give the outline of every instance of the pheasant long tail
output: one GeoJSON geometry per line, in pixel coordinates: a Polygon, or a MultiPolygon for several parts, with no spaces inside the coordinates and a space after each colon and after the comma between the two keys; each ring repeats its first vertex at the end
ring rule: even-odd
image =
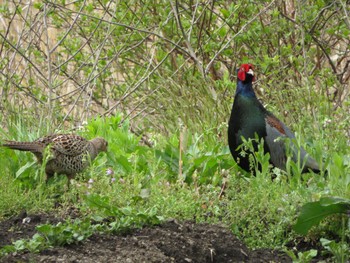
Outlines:
{"type": "Polygon", "coordinates": [[[4,141],[6,142],[2,144],[2,146],[7,147],[11,149],[23,151],[28,151],[34,153],[39,153],[43,151],[44,147],[44,145],[40,143],[32,142],[24,142],[8,141],[4,141]]]}

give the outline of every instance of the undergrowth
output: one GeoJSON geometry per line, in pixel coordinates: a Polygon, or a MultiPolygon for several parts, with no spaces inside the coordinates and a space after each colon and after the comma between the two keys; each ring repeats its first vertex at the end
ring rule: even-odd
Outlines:
{"type": "MultiPolygon", "coordinates": [[[[40,166],[34,162],[32,154],[0,148],[1,159],[0,182],[3,187],[0,190],[0,217],[4,219],[25,210],[31,214],[54,211],[66,219],[57,225],[46,224],[37,227],[38,234],[28,240],[19,240],[1,249],[3,254],[13,251],[26,250],[35,252],[50,246],[79,242],[96,232],[120,232],[150,224],[157,224],[169,218],[210,222],[214,223],[221,222],[230,227],[235,235],[246,242],[248,246],[255,248],[261,247],[284,248],[300,237],[292,228],[295,223],[301,206],[308,202],[318,200],[323,196],[338,196],[349,199],[349,168],[346,157],[348,153],[347,147],[337,147],[337,153],[332,154],[333,158],[328,158],[317,143],[313,141],[313,155],[319,159],[325,158],[326,162],[321,175],[309,174],[302,175],[295,170],[293,177],[277,169],[272,170],[263,152],[257,153],[257,158],[265,169],[254,178],[240,171],[234,162],[226,145],[220,141],[216,141],[216,129],[210,129],[200,134],[182,128],[169,138],[156,134],[156,142],[152,148],[139,142],[141,138],[129,132],[129,122],[121,122],[122,115],[109,118],[97,118],[76,132],[87,138],[102,136],[109,142],[109,149],[107,153],[100,154],[88,169],[73,180],[68,189],[66,176],[58,176],[46,183],[40,166]],[[79,219],[70,219],[65,213],[70,206],[78,210],[79,219]],[[275,180],[271,179],[271,173],[276,175],[275,180]]],[[[321,238],[332,238],[325,232],[334,233],[334,229],[344,229],[336,234],[349,238],[348,232],[339,221],[332,221],[325,219],[320,225],[313,228],[309,237],[317,241],[321,238]]],[[[32,140],[37,134],[22,132],[27,129],[24,121],[19,120],[11,132],[11,137],[2,129],[2,139],[13,139],[18,137],[22,140],[32,140]]],[[[227,127],[223,123],[220,127],[223,133],[227,127]]]]}

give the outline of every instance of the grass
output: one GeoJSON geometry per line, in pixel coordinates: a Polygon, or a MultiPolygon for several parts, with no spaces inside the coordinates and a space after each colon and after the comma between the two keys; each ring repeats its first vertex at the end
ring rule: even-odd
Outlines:
{"type": "MultiPolygon", "coordinates": [[[[233,233],[253,248],[263,247],[282,248],[300,236],[292,230],[300,208],[305,203],[317,200],[323,196],[337,196],[349,198],[349,167],[346,162],[348,151],[347,147],[338,148],[338,152],[326,154],[327,177],[310,173],[305,175],[296,174],[292,177],[278,170],[274,171],[277,176],[276,180],[271,180],[269,167],[265,164],[267,171],[252,177],[240,173],[223,141],[214,145],[217,129],[209,129],[200,134],[182,130],[169,137],[158,134],[155,148],[150,148],[139,143],[140,138],[129,132],[128,122],[120,123],[121,116],[107,118],[98,118],[89,122],[86,127],[77,132],[87,138],[99,136],[105,137],[109,143],[109,150],[107,154],[101,154],[84,173],[77,176],[66,192],[66,177],[59,176],[45,185],[41,167],[34,163],[34,155],[1,148],[0,190],[0,218],[4,219],[25,210],[30,213],[52,212],[61,213],[72,206],[79,210],[82,218],[92,219],[102,222],[104,218],[113,218],[108,225],[99,225],[103,231],[118,231],[147,224],[158,223],[167,218],[187,219],[214,223],[222,222],[231,228],[233,233]],[[223,183],[227,184],[224,195],[220,195],[223,183]],[[179,148],[180,140],[182,145],[181,156],[181,166],[179,148]],[[61,204],[61,208],[54,208],[57,201],[61,204]]],[[[49,245],[61,244],[66,239],[67,243],[72,242],[72,236],[79,236],[83,239],[93,232],[97,226],[88,225],[81,235],[74,234],[77,229],[77,223],[67,221],[67,225],[71,226],[74,231],[65,238],[66,232],[57,242],[47,238],[43,241],[37,237],[30,241],[19,241],[22,247],[34,251],[49,245]]],[[[325,232],[341,228],[341,222],[324,220],[320,226],[313,228],[309,237],[317,241],[321,238],[332,238],[325,232]]],[[[26,128],[26,122],[21,122],[11,132],[11,137],[23,140],[32,140],[37,134],[23,132],[26,128]]],[[[313,146],[308,148],[317,159],[326,157],[322,150],[325,142],[313,142],[313,146]]],[[[62,228],[51,226],[42,227],[42,235],[58,236],[62,228]]],[[[343,228],[343,232],[348,240],[347,230],[343,228]]],[[[223,125],[219,129],[225,130],[227,126],[223,125]]],[[[262,162],[267,162],[263,155],[262,162]]]]}
{"type": "MultiPolygon", "coordinates": [[[[72,21],[71,9],[49,7],[48,11],[39,3],[32,7],[43,15],[25,16],[27,6],[19,4],[15,9],[6,3],[1,10],[7,28],[2,47],[5,56],[0,62],[4,71],[1,78],[0,139],[32,140],[52,132],[71,132],[71,126],[83,124],[87,117],[95,118],[98,112],[117,116],[109,118],[89,119],[85,127],[72,130],[88,138],[103,136],[109,143],[108,154],[101,154],[84,173],[80,174],[67,190],[65,177],[57,177],[46,185],[42,168],[36,164],[32,154],[0,148],[0,221],[27,209],[29,213],[62,213],[73,205],[83,217],[96,219],[110,216],[125,220],[121,228],[132,227],[133,223],[153,223],[162,218],[194,219],[198,221],[223,222],[250,247],[280,248],[302,236],[292,230],[302,205],[328,197],[350,198],[350,164],[349,131],[350,123],[348,87],[348,29],[342,21],[349,16],[342,2],[322,1],[295,2],[296,18],[290,19],[291,11],[282,0],[269,3],[254,1],[213,1],[211,6],[197,1],[193,8],[185,4],[173,6],[166,2],[140,4],[121,1],[116,12],[115,5],[87,5],[77,2],[74,8],[81,10],[80,15],[72,21]],[[297,141],[328,171],[327,177],[311,174],[301,175],[292,163],[290,169],[294,176],[275,170],[277,178],[272,181],[270,168],[264,155],[259,153],[259,158],[265,170],[254,178],[242,173],[232,159],[227,147],[227,122],[235,90],[234,78],[237,66],[248,62],[254,64],[257,78],[254,88],[266,107],[296,132],[297,141]],[[130,126],[137,132],[146,132],[155,147],[150,148],[139,143],[140,138],[130,132],[130,126]],[[32,27],[38,23],[47,16],[48,26],[32,27]],[[24,25],[12,33],[13,20],[24,25]],[[111,19],[101,19],[104,13],[93,10],[105,10],[111,19]],[[222,185],[226,185],[224,196],[220,194],[222,185]],[[208,67],[209,71],[205,76],[201,71],[208,67]],[[116,115],[117,110],[123,111],[124,115],[116,115]],[[54,208],[58,201],[62,208],[54,208]]],[[[319,241],[321,237],[331,241],[323,243],[326,250],[336,253],[338,240],[349,241],[348,218],[325,219],[307,233],[306,239],[319,241]]],[[[26,244],[34,250],[38,248],[41,237],[26,244]]],[[[299,261],[312,257],[314,252],[299,254],[299,261]]],[[[72,222],[72,230],[68,236],[79,231],[72,222]]],[[[62,229],[47,227],[48,232],[62,229]]],[[[115,221],[108,229],[117,229],[115,221]]],[[[92,226],[86,225],[87,234],[92,226]]]]}

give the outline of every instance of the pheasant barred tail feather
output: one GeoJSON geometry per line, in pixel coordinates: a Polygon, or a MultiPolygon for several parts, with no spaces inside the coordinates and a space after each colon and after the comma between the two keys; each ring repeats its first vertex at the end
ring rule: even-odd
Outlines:
{"type": "MultiPolygon", "coordinates": [[[[252,64],[243,64],[237,72],[237,87],[229,121],[228,136],[229,147],[233,157],[240,167],[249,172],[250,168],[249,154],[242,154],[239,146],[243,143],[242,136],[246,139],[255,139],[256,134],[260,139],[264,138],[264,151],[270,153],[270,163],[274,166],[286,171],[287,153],[287,149],[291,149],[293,162],[297,162],[299,153],[301,162],[306,164],[303,168],[303,172],[307,172],[312,169],[315,172],[320,172],[319,166],[315,160],[308,155],[302,147],[298,148],[293,141],[295,137],[292,131],[281,121],[270,112],[266,110],[257,98],[252,84],[255,78],[252,64]],[[289,138],[292,140],[283,140],[283,138],[289,138]]],[[[257,142],[253,142],[254,151],[257,151],[257,142]]]]}
{"type": "Polygon", "coordinates": [[[46,145],[38,142],[24,142],[10,141],[6,140],[4,144],[1,145],[3,146],[11,149],[23,151],[27,151],[41,153],[44,149],[46,145]]]}

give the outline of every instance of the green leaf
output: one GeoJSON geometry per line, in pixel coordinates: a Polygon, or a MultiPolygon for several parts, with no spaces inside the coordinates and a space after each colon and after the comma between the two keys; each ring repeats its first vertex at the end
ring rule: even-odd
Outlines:
{"type": "Polygon", "coordinates": [[[42,10],[44,5],[43,3],[34,3],[33,7],[34,5],[34,9],[35,8],[39,10],[42,10]]]}
{"type": "Polygon", "coordinates": [[[230,15],[230,14],[229,10],[225,9],[220,9],[221,12],[224,17],[224,18],[228,18],[230,15]]]}
{"type": "Polygon", "coordinates": [[[20,177],[23,172],[25,172],[25,171],[36,163],[34,160],[33,162],[29,162],[27,163],[19,169],[16,173],[16,179],[20,177]]]}
{"type": "Polygon", "coordinates": [[[350,209],[350,200],[337,197],[325,197],[320,199],[320,200],[316,202],[312,202],[304,204],[302,208],[296,224],[294,225],[293,229],[297,232],[305,235],[309,230],[312,226],[319,224],[321,220],[330,215],[341,213],[347,213],[350,209]]]}
{"type": "Polygon", "coordinates": [[[128,158],[122,155],[121,155],[117,157],[115,157],[116,162],[122,166],[126,172],[131,172],[132,170],[132,166],[129,161],[128,158]]]}

